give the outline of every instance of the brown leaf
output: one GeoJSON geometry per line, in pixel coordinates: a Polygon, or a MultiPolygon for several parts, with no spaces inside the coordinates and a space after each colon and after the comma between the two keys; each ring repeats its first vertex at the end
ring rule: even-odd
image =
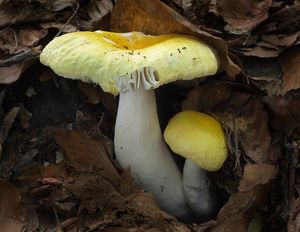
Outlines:
{"type": "Polygon", "coordinates": [[[299,127],[300,119],[300,96],[296,95],[292,97],[287,94],[283,96],[269,96],[264,98],[264,101],[273,112],[275,112],[274,118],[272,118],[271,125],[273,129],[282,130],[289,134],[293,133],[293,129],[297,128],[299,127]]]}
{"type": "MultiPolygon", "coordinates": [[[[268,127],[268,118],[266,113],[263,108],[263,104],[258,100],[253,100],[248,103],[245,108],[241,108],[244,106],[232,102],[240,112],[235,116],[231,113],[226,113],[221,117],[228,127],[236,133],[246,155],[248,157],[252,160],[257,163],[262,163],[269,162],[273,159],[272,155],[270,151],[271,139],[268,127]],[[234,129],[233,123],[236,127],[236,132],[234,129]]],[[[242,98],[238,93],[233,99],[242,98]]]]}
{"type": "Polygon", "coordinates": [[[193,35],[198,37],[214,47],[217,50],[223,69],[225,69],[230,77],[236,76],[241,70],[229,57],[227,43],[221,39],[201,30],[176,12],[158,0],[147,1],[139,0],[118,0],[113,10],[111,18],[111,30],[120,32],[129,31],[141,31],[145,33],[154,35],[176,33],[193,35]]]}
{"type": "Polygon", "coordinates": [[[172,216],[160,210],[156,201],[151,193],[147,192],[139,192],[128,196],[127,198],[129,202],[134,204],[135,208],[136,211],[140,214],[145,216],[146,217],[150,217],[154,219],[154,221],[156,217],[158,221],[161,217],[168,218],[172,219],[172,216]]]}
{"type": "Polygon", "coordinates": [[[64,33],[69,33],[74,32],[78,30],[75,26],[71,24],[65,25],[65,23],[61,23],[56,21],[55,22],[51,22],[41,23],[40,26],[41,28],[46,29],[52,29],[54,28],[58,30],[63,32],[64,33]]]}
{"type": "Polygon", "coordinates": [[[39,180],[43,178],[50,178],[48,177],[57,178],[67,178],[69,175],[64,163],[60,163],[56,164],[50,164],[46,167],[40,166],[41,167],[31,168],[28,170],[26,170],[24,174],[20,177],[18,179],[22,181],[28,181],[33,182],[39,180]]]}
{"type": "Polygon", "coordinates": [[[270,96],[277,95],[281,90],[281,82],[282,84],[281,78],[283,74],[282,70],[281,70],[279,62],[277,59],[273,59],[253,57],[243,57],[242,62],[243,62],[244,70],[245,74],[247,78],[251,79],[251,82],[255,85],[261,90],[265,92],[270,96]]]}
{"type": "Polygon", "coordinates": [[[14,232],[21,231],[23,224],[24,217],[23,210],[20,203],[20,198],[21,198],[18,190],[15,186],[10,183],[0,179],[0,224],[1,232],[14,232]]]}
{"type": "Polygon", "coordinates": [[[188,95],[182,104],[182,110],[190,110],[209,111],[213,111],[218,108],[218,106],[224,102],[229,99],[232,94],[232,88],[228,85],[223,83],[217,82],[206,85],[203,85],[190,91],[188,95]]]}
{"type": "Polygon", "coordinates": [[[48,30],[42,29],[38,29],[32,28],[22,29],[18,31],[8,28],[10,29],[4,29],[0,35],[0,46],[1,50],[8,52],[10,54],[17,54],[25,51],[28,47],[32,47],[35,45],[43,38],[48,34],[48,30]]]}
{"type": "Polygon", "coordinates": [[[120,177],[118,173],[112,163],[109,159],[105,147],[105,138],[101,141],[95,140],[91,138],[83,132],[73,131],[68,133],[64,132],[60,132],[56,133],[54,137],[56,142],[62,149],[66,158],[67,163],[74,168],[79,171],[92,171],[96,172],[100,174],[106,178],[112,182],[110,183],[118,184],[120,180],[120,177]]]}
{"type": "Polygon", "coordinates": [[[300,50],[299,48],[295,48],[283,54],[280,58],[280,63],[284,73],[283,78],[282,76],[283,81],[281,93],[283,95],[287,93],[289,91],[295,89],[299,89],[300,87],[300,68],[299,70],[300,64],[300,50]]]}
{"type": "Polygon", "coordinates": [[[115,189],[113,185],[102,176],[95,173],[81,173],[78,175],[73,177],[74,179],[74,183],[67,183],[63,186],[70,191],[76,198],[80,200],[79,214],[84,211],[82,210],[86,210],[90,213],[94,213],[98,209],[103,210],[111,207],[118,202],[120,208],[122,208],[121,202],[125,203],[124,199],[115,189]]]}
{"type": "Polygon", "coordinates": [[[38,29],[38,30],[31,28],[27,28],[29,29],[23,29],[19,31],[18,40],[18,44],[24,47],[30,47],[36,45],[39,40],[45,37],[48,33],[48,31],[43,29],[38,29]]]}
{"type": "Polygon", "coordinates": [[[275,166],[267,164],[247,164],[245,167],[243,177],[240,182],[239,189],[241,192],[245,192],[250,191],[256,187],[256,186],[269,184],[268,183],[274,178],[276,171],[275,166]]]}
{"type": "Polygon", "coordinates": [[[280,34],[267,35],[263,35],[262,34],[261,39],[270,43],[276,46],[289,47],[296,43],[296,42],[300,35],[300,32],[297,32],[290,35],[280,34]]]}
{"type": "Polygon", "coordinates": [[[72,0],[64,0],[46,1],[40,0],[35,2],[29,1],[22,1],[17,4],[13,1],[1,1],[0,4],[1,5],[0,10],[0,27],[3,28],[6,26],[16,25],[22,22],[23,24],[28,23],[33,23],[45,21],[49,21],[53,20],[54,21],[59,17],[62,19],[70,17],[71,12],[64,12],[63,17],[61,12],[55,12],[69,6],[72,6],[77,2],[72,0]],[[40,4],[35,3],[39,2],[40,4]]]}
{"type": "Polygon", "coordinates": [[[289,218],[287,226],[288,230],[286,231],[291,232],[293,232],[300,231],[300,203],[299,198],[293,201],[291,205],[293,205],[292,206],[289,213],[289,218]]]}
{"type": "Polygon", "coordinates": [[[79,82],[78,85],[80,89],[83,93],[88,99],[89,102],[93,104],[97,104],[101,102],[106,109],[111,112],[117,112],[117,102],[113,95],[106,93],[98,86],[82,82],[79,82]]]}
{"type": "Polygon", "coordinates": [[[6,139],[11,128],[20,110],[20,107],[15,106],[6,114],[0,127],[0,142],[1,146],[2,144],[6,139]]]}
{"type": "Polygon", "coordinates": [[[300,17],[299,10],[300,12],[300,7],[299,0],[298,2],[294,2],[294,4],[292,5],[286,5],[282,8],[269,16],[269,18],[263,23],[259,26],[259,32],[261,32],[265,34],[268,33],[284,34],[289,33],[293,33],[299,31],[300,21],[300,17]]]}
{"type": "Polygon", "coordinates": [[[18,63],[20,64],[14,64],[8,67],[0,67],[0,83],[3,84],[9,84],[17,80],[18,80],[21,75],[23,71],[24,65],[23,63],[18,63]]]}
{"type": "Polygon", "coordinates": [[[113,4],[112,0],[91,0],[88,5],[88,13],[89,17],[93,20],[99,20],[106,15],[111,12],[113,8],[113,4]]]}
{"type": "Polygon", "coordinates": [[[277,174],[274,166],[265,164],[251,165],[253,164],[247,164],[245,167],[243,176],[240,183],[239,192],[231,196],[227,203],[223,207],[219,213],[217,218],[219,225],[214,231],[238,231],[240,232],[247,231],[248,225],[254,214],[256,210],[264,201],[269,189],[270,185],[277,174]]]}
{"type": "Polygon", "coordinates": [[[260,0],[256,1],[250,0],[242,0],[237,3],[235,0],[217,0],[217,11],[224,19],[233,29],[230,29],[231,32],[234,29],[244,32],[246,32],[254,28],[268,17],[268,10],[272,3],[272,0],[260,0]]]}
{"type": "Polygon", "coordinates": [[[281,51],[281,50],[270,49],[266,47],[256,46],[254,47],[249,48],[243,47],[245,48],[241,48],[236,52],[239,52],[247,56],[253,56],[257,57],[266,58],[278,57],[281,51]]]}

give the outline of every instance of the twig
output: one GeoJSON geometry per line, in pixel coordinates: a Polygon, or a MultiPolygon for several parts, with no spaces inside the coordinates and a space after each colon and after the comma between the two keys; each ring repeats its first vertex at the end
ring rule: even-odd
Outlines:
{"type": "Polygon", "coordinates": [[[234,152],[236,156],[236,160],[234,168],[234,170],[236,170],[240,171],[240,153],[238,145],[238,134],[237,130],[238,126],[238,121],[236,119],[236,114],[234,111],[232,115],[233,117],[233,127],[234,143],[234,152]]]}
{"type": "Polygon", "coordinates": [[[99,121],[96,126],[93,126],[95,127],[91,129],[87,132],[87,136],[90,137],[91,137],[96,134],[97,131],[98,133],[98,135],[102,135],[102,133],[100,129],[100,127],[103,121],[104,115],[104,114],[103,112],[99,121]]]}
{"type": "Polygon", "coordinates": [[[76,5],[76,7],[74,11],[65,24],[58,32],[55,36],[54,38],[59,36],[70,22],[74,17],[78,11],[80,5],[79,4],[78,2],[76,5]]]}
{"type": "Polygon", "coordinates": [[[40,47],[35,47],[37,48],[29,49],[25,50],[25,51],[10,57],[9,58],[4,60],[0,60],[0,67],[6,67],[14,64],[21,63],[29,59],[37,57],[40,53],[40,47]]]}
{"type": "Polygon", "coordinates": [[[63,229],[62,229],[60,221],[58,216],[57,211],[54,204],[54,200],[52,198],[51,203],[51,204],[53,211],[55,217],[56,225],[55,229],[51,230],[54,232],[63,232],[63,229]]]}

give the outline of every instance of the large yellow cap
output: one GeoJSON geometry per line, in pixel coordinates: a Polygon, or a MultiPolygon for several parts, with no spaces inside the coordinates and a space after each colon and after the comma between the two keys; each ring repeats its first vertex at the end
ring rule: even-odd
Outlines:
{"type": "Polygon", "coordinates": [[[206,114],[195,111],[184,111],[175,115],[169,122],[164,132],[164,138],[166,142],[170,147],[173,152],[186,158],[191,160],[197,164],[202,168],[209,171],[215,171],[221,168],[227,156],[226,137],[219,122],[212,117],[206,114]]]}
{"type": "Polygon", "coordinates": [[[218,61],[212,49],[206,44],[191,36],[177,35],[172,35],[150,36],[139,32],[123,33],[116,33],[101,31],[95,32],[76,32],[63,35],[52,40],[45,48],[40,55],[40,59],[43,64],[48,66],[61,76],[74,79],[80,79],[84,81],[96,83],[100,85],[104,91],[116,94],[120,92],[129,90],[131,88],[138,88],[138,84],[144,85],[145,89],[157,88],[161,85],[177,80],[189,80],[198,77],[216,74],[218,67],[218,61]]]}

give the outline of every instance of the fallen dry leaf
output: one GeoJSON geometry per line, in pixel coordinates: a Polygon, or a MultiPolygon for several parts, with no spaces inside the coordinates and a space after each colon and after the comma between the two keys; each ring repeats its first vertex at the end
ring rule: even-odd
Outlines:
{"type": "Polygon", "coordinates": [[[157,218],[158,220],[163,217],[167,219],[167,218],[171,219],[173,217],[172,216],[160,210],[156,201],[151,193],[145,192],[138,192],[140,193],[135,193],[128,196],[127,195],[127,200],[137,206],[135,209],[138,213],[143,215],[147,217],[150,217],[154,219],[157,218]]]}
{"type": "Polygon", "coordinates": [[[101,141],[95,140],[90,137],[86,134],[82,132],[76,131],[68,132],[60,132],[56,133],[54,137],[56,142],[62,149],[66,158],[67,163],[78,171],[92,171],[98,173],[106,178],[112,182],[110,183],[118,184],[120,180],[120,177],[118,173],[112,163],[108,157],[107,152],[105,147],[106,137],[101,141]]]}
{"type": "Polygon", "coordinates": [[[289,35],[283,34],[264,35],[261,36],[261,38],[262,40],[270,43],[276,46],[285,47],[289,47],[296,43],[298,39],[300,36],[300,32],[296,32],[289,35]]]}
{"type": "Polygon", "coordinates": [[[154,35],[163,34],[177,33],[194,35],[205,41],[216,49],[220,58],[221,64],[222,66],[230,77],[234,77],[240,72],[240,68],[231,60],[228,54],[228,50],[227,43],[223,40],[199,29],[198,27],[192,24],[175,11],[158,0],[147,1],[139,0],[118,0],[112,12],[110,28],[113,31],[125,32],[130,31],[141,31],[145,33],[154,35]]]}
{"type": "Polygon", "coordinates": [[[249,164],[245,166],[243,177],[240,182],[239,186],[239,190],[243,192],[245,192],[253,190],[256,186],[269,184],[270,180],[272,180],[273,179],[276,172],[275,166],[267,164],[253,164],[249,165],[249,164]]]}
{"type": "Polygon", "coordinates": [[[46,167],[42,166],[34,168],[32,168],[28,170],[26,170],[22,176],[18,178],[21,181],[27,181],[34,182],[43,178],[50,178],[48,177],[57,178],[67,178],[69,175],[68,171],[65,166],[65,164],[61,162],[62,163],[54,164],[50,164],[47,166],[46,167]]]}
{"type": "Polygon", "coordinates": [[[257,209],[259,207],[263,204],[266,196],[267,196],[270,185],[275,177],[276,175],[276,170],[273,165],[263,164],[246,164],[244,171],[243,176],[240,183],[239,190],[236,194],[232,195],[228,201],[223,207],[217,216],[217,220],[219,224],[213,231],[215,232],[228,231],[232,231],[247,232],[248,225],[257,209]]]}
{"type": "MultiPolygon", "coordinates": [[[[268,120],[267,113],[264,111],[262,102],[259,100],[250,100],[250,102],[245,105],[236,105],[232,102],[240,112],[231,113],[225,113],[221,118],[230,129],[235,133],[237,133],[237,136],[241,144],[246,156],[256,163],[262,163],[269,162],[275,158],[270,150],[271,138],[268,127],[268,120]]],[[[242,95],[237,94],[233,99],[242,98],[242,95]]]]}
{"type": "MultiPolygon", "coordinates": [[[[270,96],[275,96],[279,94],[281,90],[281,86],[282,82],[281,78],[283,73],[280,67],[278,59],[273,59],[253,57],[243,57],[242,61],[244,69],[244,75],[251,80],[251,83],[255,85],[258,89],[270,96]]],[[[258,94],[262,95],[260,91],[259,90],[258,94]]]]}
{"type": "Polygon", "coordinates": [[[110,209],[117,206],[122,208],[121,202],[123,201],[123,205],[125,205],[125,199],[118,193],[113,185],[107,179],[102,176],[95,173],[81,173],[73,177],[74,179],[74,183],[68,183],[64,184],[64,188],[65,188],[70,192],[78,199],[80,200],[79,213],[84,213],[85,209],[89,214],[95,213],[97,209],[101,211],[105,210],[110,209]]]}
{"type": "Polygon", "coordinates": [[[0,224],[1,232],[17,232],[22,230],[24,217],[23,210],[21,206],[20,201],[21,197],[18,190],[15,186],[10,183],[0,179],[0,224]]]}
{"type": "Polygon", "coordinates": [[[25,29],[21,29],[18,34],[18,42],[19,46],[30,47],[36,45],[37,42],[41,39],[45,37],[48,33],[48,31],[44,29],[40,29],[29,28],[25,29]]]}
{"type": "Polygon", "coordinates": [[[295,199],[294,202],[291,203],[292,207],[291,208],[288,222],[287,227],[287,231],[289,232],[293,232],[300,231],[300,203],[299,198],[297,199],[295,199]]]}
{"type": "Polygon", "coordinates": [[[232,87],[229,85],[219,82],[214,82],[216,83],[212,83],[205,85],[200,86],[190,91],[187,96],[182,103],[182,110],[188,110],[209,111],[213,111],[218,110],[218,108],[221,104],[225,102],[231,97],[232,93],[232,87]]]}
{"type": "Polygon", "coordinates": [[[299,70],[300,64],[300,50],[299,48],[295,48],[288,51],[281,56],[280,57],[280,63],[284,74],[282,78],[283,81],[282,86],[281,94],[283,95],[287,93],[289,91],[295,89],[299,89],[300,87],[300,68],[299,70]]]}
{"type": "Polygon", "coordinates": [[[253,47],[242,47],[238,50],[234,50],[247,56],[253,56],[263,58],[267,58],[278,57],[281,51],[281,50],[266,48],[268,47],[257,46],[253,47]]]}
{"type": "Polygon", "coordinates": [[[270,15],[268,19],[260,25],[259,24],[258,32],[265,34],[269,33],[284,34],[290,34],[299,31],[300,21],[300,6],[299,1],[294,1],[293,5],[288,5],[288,4],[271,14],[270,15]]]}
{"type": "Polygon", "coordinates": [[[113,7],[113,0],[91,0],[88,5],[88,13],[89,17],[93,20],[99,20],[106,15],[112,11],[113,7]]]}
{"type": "Polygon", "coordinates": [[[21,75],[23,71],[24,65],[23,63],[17,63],[19,64],[14,64],[10,66],[6,67],[0,67],[0,83],[3,84],[9,84],[17,80],[18,80],[21,75]]]}
{"type": "MultiPolygon", "coordinates": [[[[58,16],[62,17],[58,11],[63,9],[69,6],[72,6],[77,2],[72,0],[65,0],[45,1],[42,0],[34,2],[30,1],[22,1],[17,4],[13,1],[0,1],[0,27],[4,28],[6,26],[17,25],[15,24],[23,23],[23,24],[32,22],[34,23],[42,21],[51,21],[49,20],[55,21],[58,16]],[[37,2],[42,3],[43,9],[41,11],[41,4],[35,3],[37,2]]],[[[64,17],[66,18],[70,17],[71,12],[65,12],[64,17]]]]}
{"type": "Polygon", "coordinates": [[[11,109],[10,110],[5,116],[0,127],[0,144],[2,145],[4,141],[5,141],[12,126],[15,121],[16,118],[21,109],[21,108],[16,106],[11,109]]]}
{"type": "Polygon", "coordinates": [[[117,112],[117,102],[116,98],[112,95],[108,93],[106,93],[98,86],[82,82],[79,82],[78,85],[80,89],[83,93],[88,99],[89,102],[93,104],[97,104],[101,102],[105,108],[106,109],[110,112],[115,113],[117,112]]]}
{"type": "Polygon", "coordinates": [[[286,133],[290,134],[295,129],[299,127],[300,119],[300,96],[296,94],[295,96],[290,96],[287,94],[283,96],[268,96],[263,99],[270,109],[275,113],[274,118],[272,118],[271,125],[273,129],[282,130],[286,133]]]}
{"type": "Polygon", "coordinates": [[[238,3],[234,0],[217,0],[216,8],[217,6],[217,11],[229,25],[226,27],[228,31],[235,33],[244,33],[249,31],[254,28],[263,21],[268,18],[268,10],[272,3],[272,0],[260,0],[256,1],[250,0],[242,0],[238,3]]]}
{"type": "Polygon", "coordinates": [[[33,47],[35,45],[43,38],[48,34],[48,30],[44,29],[26,28],[27,29],[22,29],[17,31],[10,29],[3,30],[1,34],[0,35],[0,46],[1,50],[6,52],[10,54],[18,54],[18,53],[26,51],[29,47],[33,47]]]}

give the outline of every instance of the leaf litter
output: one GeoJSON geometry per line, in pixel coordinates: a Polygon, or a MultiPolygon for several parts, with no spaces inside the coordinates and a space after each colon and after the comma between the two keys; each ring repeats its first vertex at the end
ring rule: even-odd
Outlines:
{"type": "Polygon", "coordinates": [[[0,82],[7,85],[1,87],[1,116],[0,195],[0,223],[4,231],[74,231],[250,231],[254,228],[258,231],[299,231],[299,207],[300,181],[299,162],[300,132],[299,128],[300,108],[298,72],[300,31],[299,16],[299,1],[252,1],[244,0],[238,5],[232,0],[212,1],[181,1],[105,0],[81,2],[72,0],[48,2],[42,1],[23,1],[17,5],[12,0],[0,1],[0,82]],[[225,128],[230,156],[220,171],[208,175],[210,179],[220,190],[220,212],[208,221],[180,222],[174,217],[160,210],[153,196],[138,186],[130,175],[130,169],[122,170],[114,159],[113,134],[118,100],[106,94],[99,87],[69,80],[62,80],[35,60],[45,45],[57,35],[78,30],[93,30],[102,29],[125,32],[135,30],[150,34],[181,33],[197,36],[215,48],[219,55],[222,68],[215,77],[184,85],[180,82],[165,87],[171,94],[169,115],[181,110],[192,109],[208,113],[217,118],[225,128]],[[35,90],[35,94],[27,94],[29,89],[35,90]],[[52,97],[52,101],[43,101],[52,97]]]}

